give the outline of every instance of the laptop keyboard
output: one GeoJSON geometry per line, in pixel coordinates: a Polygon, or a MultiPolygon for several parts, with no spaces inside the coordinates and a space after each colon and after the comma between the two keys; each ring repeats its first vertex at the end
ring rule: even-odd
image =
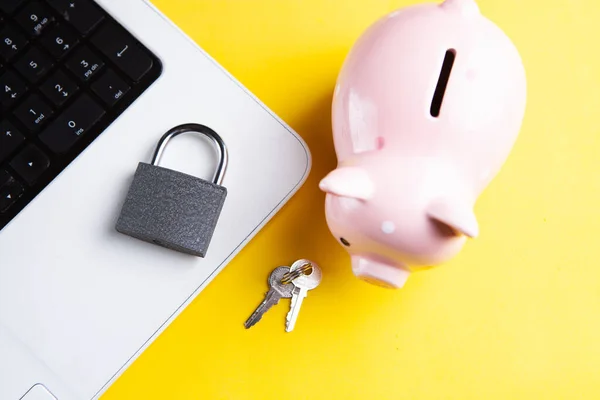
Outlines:
{"type": "Polygon", "coordinates": [[[157,57],[148,50],[92,0],[0,0],[0,230],[4,227],[151,85],[161,75],[162,67],[157,57]]]}

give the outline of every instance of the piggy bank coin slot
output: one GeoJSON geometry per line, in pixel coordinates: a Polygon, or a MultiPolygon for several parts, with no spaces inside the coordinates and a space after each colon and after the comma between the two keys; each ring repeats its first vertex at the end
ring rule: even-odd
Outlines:
{"type": "Polygon", "coordinates": [[[446,90],[449,80],[456,56],[456,51],[452,49],[447,50],[445,55],[437,85],[435,90],[430,109],[430,115],[436,118],[439,117],[441,108],[446,90]]]}

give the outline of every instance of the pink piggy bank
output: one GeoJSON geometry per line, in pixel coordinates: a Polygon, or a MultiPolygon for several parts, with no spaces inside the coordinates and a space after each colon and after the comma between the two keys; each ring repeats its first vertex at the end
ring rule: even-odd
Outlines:
{"type": "Polygon", "coordinates": [[[353,273],[361,279],[386,287],[401,288],[412,271],[442,263],[452,258],[462,249],[467,237],[475,238],[480,231],[473,207],[478,197],[499,171],[510,153],[521,127],[526,101],[526,81],[524,68],[517,50],[502,30],[483,16],[474,0],[447,0],[440,5],[426,4],[405,8],[387,15],[369,28],[353,47],[343,66],[335,91],[333,105],[333,128],[338,167],[321,181],[320,188],[326,192],[326,218],[331,231],[351,255],[353,273]]]}

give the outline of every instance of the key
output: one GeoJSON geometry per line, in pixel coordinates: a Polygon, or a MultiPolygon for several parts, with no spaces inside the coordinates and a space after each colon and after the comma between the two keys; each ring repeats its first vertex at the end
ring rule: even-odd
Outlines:
{"type": "Polygon", "coordinates": [[[131,35],[123,29],[112,23],[106,23],[92,39],[92,43],[134,81],[137,82],[152,68],[153,62],[149,55],[136,43],[131,35]]]}
{"type": "Polygon", "coordinates": [[[306,260],[298,260],[290,267],[290,273],[308,263],[312,264],[312,271],[310,271],[309,275],[301,275],[292,282],[294,286],[291,303],[290,310],[286,318],[286,332],[290,332],[294,329],[303,300],[307,295],[309,290],[315,289],[320,283],[322,279],[322,273],[318,266],[313,262],[306,260]]]}
{"type": "Polygon", "coordinates": [[[0,55],[7,61],[11,59],[25,47],[28,42],[28,40],[15,29],[17,28],[10,26],[5,26],[0,33],[0,55]]]}
{"type": "Polygon", "coordinates": [[[13,72],[9,70],[3,74],[0,78],[0,102],[3,109],[7,109],[24,94],[27,88],[25,82],[21,79],[13,72]]]}
{"type": "Polygon", "coordinates": [[[27,33],[33,36],[39,36],[54,20],[54,18],[47,6],[37,1],[27,4],[18,14],[16,18],[17,22],[24,28],[27,33]]]}
{"type": "Polygon", "coordinates": [[[40,88],[43,94],[51,100],[55,106],[59,107],[79,89],[76,83],[59,70],[44,83],[40,88]]]}
{"type": "Polygon", "coordinates": [[[1,187],[8,183],[12,178],[9,173],[5,171],[0,169],[0,187],[1,187]]]}
{"type": "Polygon", "coordinates": [[[33,94],[26,99],[14,112],[15,115],[30,131],[35,132],[47,122],[49,118],[53,113],[52,109],[38,94],[33,94]]]}
{"type": "Polygon", "coordinates": [[[0,10],[7,14],[11,14],[26,0],[0,0],[0,10]]]}
{"type": "Polygon", "coordinates": [[[104,109],[101,107],[84,92],[73,104],[68,107],[66,111],[62,114],[44,131],[39,136],[40,140],[46,145],[55,153],[65,153],[86,133],[98,122],[105,113],[104,109]]]}
{"type": "Polygon", "coordinates": [[[15,67],[21,73],[32,83],[39,81],[48,71],[53,66],[52,60],[36,47],[31,47],[25,55],[16,62],[15,67]]]}
{"type": "Polygon", "coordinates": [[[25,141],[25,137],[11,124],[8,121],[4,120],[0,123],[0,164],[9,156],[25,141]]]}
{"type": "Polygon", "coordinates": [[[32,144],[28,144],[10,163],[10,166],[31,186],[35,183],[40,176],[47,170],[50,165],[50,160],[42,151],[32,144]]]}
{"type": "Polygon", "coordinates": [[[82,47],[69,59],[66,65],[68,69],[74,73],[77,77],[83,81],[87,81],[99,72],[104,67],[104,62],[87,47],[82,47]]]}
{"type": "Polygon", "coordinates": [[[93,91],[105,102],[110,106],[111,106],[118,102],[130,89],[129,85],[112,70],[109,70],[91,86],[93,91]]]}
{"type": "Polygon", "coordinates": [[[71,29],[64,25],[60,25],[56,27],[41,40],[44,46],[57,60],[63,57],[72,50],[79,41],[71,29]]]}
{"type": "Polygon", "coordinates": [[[51,6],[77,29],[82,35],[86,35],[88,33],[99,23],[104,19],[104,15],[92,1],[88,0],[48,0],[51,6]]]}
{"type": "Polygon", "coordinates": [[[24,190],[23,186],[19,183],[9,174],[6,171],[0,170],[0,213],[6,212],[18,199],[22,195],[24,190]]]}
{"type": "Polygon", "coordinates": [[[294,285],[290,284],[285,285],[281,283],[281,279],[285,273],[289,271],[291,267],[282,266],[277,268],[270,274],[268,282],[270,288],[266,295],[265,299],[263,301],[257,308],[244,325],[246,329],[248,329],[257,323],[267,311],[275,305],[278,304],[281,298],[291,298],[294,285]]]}

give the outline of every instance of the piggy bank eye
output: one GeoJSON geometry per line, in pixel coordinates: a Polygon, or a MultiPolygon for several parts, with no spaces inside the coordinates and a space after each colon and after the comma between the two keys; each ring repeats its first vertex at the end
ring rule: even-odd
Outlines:
{"type": "Polygon", "coordinates": [[[350,247],[351,245],[346,239],[342,238],[340,238],[341,243],[345,246],[350,247]]]}

